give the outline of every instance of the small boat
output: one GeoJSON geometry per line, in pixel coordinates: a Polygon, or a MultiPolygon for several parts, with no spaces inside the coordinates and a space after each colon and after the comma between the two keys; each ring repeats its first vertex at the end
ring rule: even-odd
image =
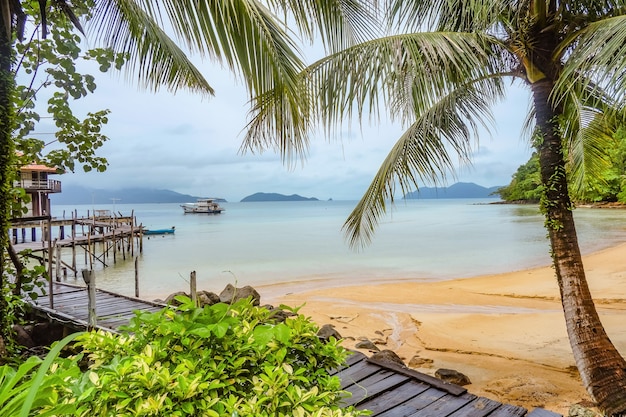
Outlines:
{"type": "Polygon", "coordinates": [[[162,229],[144,229],[143,232],[144,235],[157,235],[174,234],[175,230],[175,226],[170,227],[172,228],[162,229]]]}
{"type": "Polygon", "coordinates": [[[185,214],[192,213],[214,214],[218,214],[225,210],[218,204],[216,199],[212,198],[204,198],[202,199],[198,199],[196,203],[189,203],[181,205],[183,209],[185,214]]]}

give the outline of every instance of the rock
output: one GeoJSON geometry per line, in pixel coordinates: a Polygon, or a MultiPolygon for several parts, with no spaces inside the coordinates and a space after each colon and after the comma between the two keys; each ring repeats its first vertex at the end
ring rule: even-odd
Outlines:
{"type": "Polygon", "coordinates": [[[369,350],[375,352],[379,352],[380,350],[373,342],[367,339],[363,340],[362,340],[355,344],[355,348],[360,349],[364,349],[369,350]]]}
{"type": "Polygon", "coordinates": [[[441,368],[436,371],[435,374],[436,377],[446,382],[447,382],[462,386],[471,384],[470,379],[465,375],[455,370],[441,368]]]}
{"type": "Polygon", "coordinates": [[[234,287],[232,284],[227,284],[223,291],[219,295],[220,301],[222,302],[231,304],[241,299],[244,299],[250,297],[252,298],[252,302],[254,306],[260,306],[260,295],[255,289],[250,286],[247,286],[239,288],[234,287]]]}
{"type": "MultiPolygon", "coordinates": [[[[292,311],[283,310],[279,308],[275,308],[274,306],[270,305],[266,305],[263,307],[272,312],[270,317],[280,323],[284,322],[288,317],[298,316],[297,315],[297,314],[292,312],[292,311]]],[[[318,335],[319,337],[319,333],[318,331],[318,335]]]]}
{"type": "Polygon", "coordinates": [[[433,360],[431,359],[419,357],[417,354],[410,359],[408,366],[412,368],[426,367],[430,367],[433,363],[433,360]]]}
{"type": "MultiPolygon", "coordinates": [[[[21,346],[28,348],[31,348],[35,346],[35,343],[26,328],[20,325],[15,325],[12,327],[15,334],[15,342],[21,346]]],[[[30,326],[31,331],[33,326],[30,326]]]]}
{"type": "Polygon", "coordinates": [[[62,339],[64,334],[64,328],[61,324],[50,322],[42,322],[34,325],[30,334],[35,346],[49,346],[52,342],[57,341],[62,339]]]}
{"type": "Polygon", "coordinates": [[[212,305],[216,304],[220,302],[220,297],[216,294],[212,292],[206,291],[198,291],[197,293],[197,297],[199,304],[199,306],[212,305]]]}
{"type": "Polygon", "coordinates": [[[184,292],[180,291],[179,291],[169,295],[164,302],[168,305],[177,306],[181,305],[181,303],[174,298],[177,296],[182,296],[189,297],[189,295],[184,292]]]}
{"type": "Polygon", "coordinates": [[[333,337],[338,340],[342,339],[341,335],[339,333],[334,327],[332,324],[326,324],[321,327],[317,333],[317,336],[323,341],[329,341],[331,337],[333,337]]]}
{"type": "Polygon", "coordinates": [[[371,359],[374,359],[378,361],[398,364],[399,366],[405,367],[404,361],[393,351],[387,349],[376,353],[371,356],[371,359]]]}
{"type": "Polygon", "coordinates": [[[583,406],[579,404],[575,404],[570,407],[568,414],[569,417],[599,417],[602,415],[601,414],[591,409],[583,407],[583,406]]]}

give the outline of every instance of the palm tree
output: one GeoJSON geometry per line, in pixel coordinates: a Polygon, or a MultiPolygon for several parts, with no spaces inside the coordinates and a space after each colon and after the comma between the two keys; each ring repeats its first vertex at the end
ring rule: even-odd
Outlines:
{"type": "MultiPolygon", "coordinates": [[[[322,32],[323,40],[334,49],[340,49],[346,39],[351,39],[351,16],[362,14],[357,6],[343,0],[327,0],[326,9],[315,11],[316,0],[270,0],[274,12],[256,0],[39,0],[40,12],[42,19],[42,35],[46,34],[45,21],[53,7],[62,12],[82,31],[84,27],[91,40],[116,51],[129,54],[130,60],[125,67],[141,86],[153,90],[164,86],[174,92],[182,88],[205,95],[213,95],[213,88],[188,57],[183,48],[221,63],[237,74],[250,91],[251,97],[268,90],[279,91],[284,99],[285,117],[291,101],[295,102],[299,92],[294,87],[304,66],[286,25],[280,18],[283,6],[293,10],[294,23],[309,40],[315,36],[309,19],[311,15],[326,28],[343,27],[343,32],[334,31],[322,32]],[[73,12],[78,7],[87,8],[92,17],[81,24],[73,12]]],[[[16,39],[20,39],[29,16],[25,12],[20,0],[0,0],[0,136],[0,257],[4,256],[8,241],[9,211],[8,191],[12,185],[10,181],[14,146],[12,134],[14,128],[11,96],[15,84],[12,61],[12,47],[16,39]]],[[[0,295],[0,340],[8,334],[8,301],[0,295]]],[[[0,291],[5,288],[4,262],[0,262],[0,291]]]]}
{"type": "Polygon", "coordinates": [[[275,145],[287,159],[305,150],[310,131],[319,124],[329,131],[354,114],[359,120],[384,113],[406,127],[343,227],[352,245],[363,245],[369,241],[397,186],[405,193],[422,182],[439,183],[455,168],[452,155],[457,154],[462,161],[470,161],[473,142],[480,128],[491,126],[491,108],[506,97],[505,80],[515,80],[530,89],[533,100],[527,123],[539,156],[544,193],[541,206],[544,214],[571,347],[584,384],[590,395],[608,416],[626,413],[626,363],[609,339],[600,321],[586,281],[567,186],[567,177],[590,175],[603,163],[598,157],[603,141],[622,120],[626,85],[626,1],[498,0],[410,0],[365,1],[378,9],[384,34],[331,53],[308,67],[301,73],[301,117],[279,120],[271,117],[280,107],[280,94],[264,93],[258,101],[244,143],[246,149],[255,150],[275,145]]]}

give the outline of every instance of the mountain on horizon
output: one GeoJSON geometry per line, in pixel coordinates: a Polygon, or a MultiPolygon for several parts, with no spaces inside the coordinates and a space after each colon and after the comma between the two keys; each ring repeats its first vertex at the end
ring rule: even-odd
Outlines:
{"type": "Polygon", "coordinates": [[[314,197],[308,198],[295,194],[289,195],[289,196],[277,193],[267,193],[259,192],[248,196],[242,199],[241,202],[255,202],[278,201],[320,201],[314,197]]]}
{"type": "Polygon", "coordinates": [[[423,187],[418,190],[406,193],[404,197],[406,199],[439,199],[462,198],[494,198],[494,194],[502,186],[496,186],[487,188],[473,183],[467,183],[459,182],[447,187],[443,187],[439,188],[435,187],[423,187]]]}
{"type": "Polygon", "coordinates": [[[110,204],[114,202],[120,204],[162,203],[178,203],[195,202],[199,197],[178,193],[174,191],[162,189],[133,188],[113,190],[95,189],[79,186],[63,186],[63,192],[49,195],[52,204],[64,205],[77,204],[75,205],[92,204],[110,204]]]}

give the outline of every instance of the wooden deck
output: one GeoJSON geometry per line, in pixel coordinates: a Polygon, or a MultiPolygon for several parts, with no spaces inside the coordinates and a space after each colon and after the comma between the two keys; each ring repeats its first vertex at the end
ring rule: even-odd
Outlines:
{"type": "MultiPolygon", "coordinates": [[[[41,295],[35,300],[28,300],[37,314],[54,319],[77,329],[84,329],[88,327],[88,301],[87,288],[53,281],[52,285],[53,293],[53,306],[51,307],[49,294],[41,295]]],[[[135,316],[133,312],[137,310],[149,312],[155,312],[160,310],[166,305],[137,298],[129,297],[104,290],[96,289],[96,305],[97,327],[103,329],[115,331],[122,325],[127,325],[131,318],[135,316]]]]}
{"type": "Polygon", "coordinates": [[[376,361],[368,358],[361,353],[356,352],[348,358],[347,366],[335,372],[342,380],[341,388],[353,394],[351,398],[344,399],[344,405],[354,405],[359,409],[366,409],[372,411],[372,416],[387,417],[561,417],[561,415],[539,408],[529,412],[524,408],[500,403],[493,400],[468,393],[466,389],[460,386],[444,382],[439,379],[393,363],[376,361]]]}

